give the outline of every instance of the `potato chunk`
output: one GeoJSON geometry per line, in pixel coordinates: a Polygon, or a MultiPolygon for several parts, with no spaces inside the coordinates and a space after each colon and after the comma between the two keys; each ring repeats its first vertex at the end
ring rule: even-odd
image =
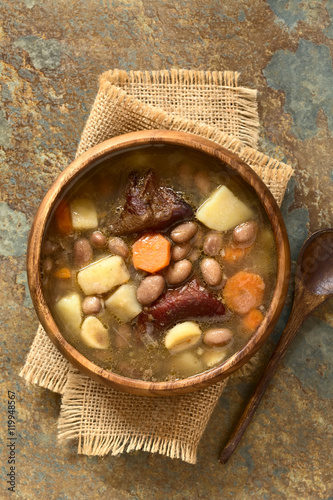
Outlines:
{"type": "Polygon", "coordinates": [[[82,322],[81,333],[81,338],[85,344],[89,347],[96,349],[107,349],[109,346],[109,335],[108,330],[102,323],[99,319],[93,316],[89,316],[82,322]]]}
{"type": "Polygon", "coordinates": [[[136,286],[132,283],[128,283],[119,287],[105,302],[105,306],[121,321],[125,323],[132,320],[135,317],[143,310],[140,304],[137,300],[136,293],[136,286]]]}
{"type": "Polygon", "coordinates": [[[182,351],[194,345],[200,341],[201,335],[201,330],[199,326],[195,323],[190,321],[185,321],[187,322],[180,323],[175,326],[168,331],[165,337],[164,342],[167,349],[172,352],[177,352],[182,351]]]}
{"type": "Polygon", "coordinates": [[[55,306],[55,310],[66,327],[70,331],[74,333],[79,331],[81,325],[82,317],[81,304],[81,300],[79,294],[73,293],[74,294],[67,295],[59,299],[55,306]]]}
{"type": "Polygon", "coordinates": [[[175,371],[176,373],[180,373],[181,375],[186,377],[191,376],[204,371],[205,367],[201,359],[196,356],[193,352],[189,351],[185,351],[172,357],[170,364],[171,371],[175,371]]]}
{"type": "Polygon", "coordinates": [[[128,270],[124,261],[120,256],[112,256],[99,260],[78,272],[77,279],[80,286],[86,295],[102,294],[111,290],[111,289],[128,281],[130,277],[128,270]]]}
{"type": "Polygon", "coordinates": [[[73,228],[76,230],[94,229],[98,226],[98,219],[95,205],[92,200],[88,199],[82,199],[78,198],[73,200],[70,204],[71,215],[73,228]]]}
{"type": "Polygon", "coordinates": [[[214,348],[216,349],[205,350],[205,351],[202,356],[203,360],[207,366],[208,367],[210,368],[219,364],[222,360],[226,358],[228,353],[228,349],[226,348],[214,348]]]}
{"type": "Polygon", "coordinates": [[[197,219],[207,226],[209,228],[218,231],[226,231],[233,228],[239,224],[253,217],[253,211],[244,203],[240,200],[225,186],[220,186],[201,206],[198,210],[196,215],[197,219]]]}

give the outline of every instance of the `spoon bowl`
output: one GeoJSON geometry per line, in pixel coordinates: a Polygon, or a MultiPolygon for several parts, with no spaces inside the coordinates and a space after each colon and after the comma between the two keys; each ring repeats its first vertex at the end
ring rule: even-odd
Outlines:
{"type": "Polygon", "coordinates": [[[316,295],[322,295],[327,296],[333,294],[333,227],[315,232],[306,242],[303,246],[299,255],[296,273],[296,279],[302,281],[306,289],[316,295]]]}

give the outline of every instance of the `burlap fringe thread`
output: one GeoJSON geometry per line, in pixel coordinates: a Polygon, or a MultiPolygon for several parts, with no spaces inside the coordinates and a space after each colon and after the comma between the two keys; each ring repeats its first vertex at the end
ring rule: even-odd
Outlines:
{"type": "MultiPolygon", "coordinates": [[[[267,156],[253,148],[257,145],[259,123],[255,90],[238,87],[239,73],[180,70],[148,72],[127,72],[115,70],[104,73],[100,79],[100,87],[80,141],[77,156],[96,144],[112,137],[137,130],[168,129],[194,133],[210,139],[237,154],[255,170],[272,192],[279,205],[282,201],[287,183],[293,172],[291,167],[267,156]]],[[[134,450],[141,450],[157,453],[195,464],[197,447],[212,412],[226,384],[226,380],[198,392],[182,396],[156,399],[120,393],[97,383],[77,370],[61,355],[40,325],[20,375],[28,381],[62,394],[62,403],[58,426],[60,441],[78,438],[78,453],[90,455],[116,455],[134,450]]],[[[242,370],[248,377],[255,360],[242,370]]]]}
{"type": "Polygon", "coordinates": [[[23,378],[28,382],[50,390],[60,394],[64,394],[69,372],[70,364],[63,356],[60,352],[54,345],[40,324],[35,336],[27,357],[25,364],[19,374],[23,378]]]}
{"type": "Polygon", "coordinates": [[[206,411],[206,405],[214,407],[218,397],[221,393],[227,382],[226,380],[199,393],[159,399],[123,394],[106,387],[102,386],[74,369],[70,368],[65,392],[63,397],[61,414],[58,425],[60,442],[69,439],[78,439],[78,453],[103,456],[110,453],[115,456],[125,452],[141,450],[153,453],[159,453],[174,458],[179,458],[189,463],[196,463],[196,452],[201,436],[197,431],[197,424],[198,418],[205,429],[211,413],[206,411]],[[91,433],[92,420],[96,419],[97,414],[99,419],[95,435],[91,433]],[[172,413],[182,420],[181,428],[172,421],[172,413]],[[78,408],[85,408],[83,417],[78,415],[78,408]],[[142,419],[142,415],[151,415],[149,420],[142,419]],[[126,425],[123,420],[123,411],[126,411],[126,425]],[[85,405],[84,401],[89,401],[91,405],[85,405]],[[173,412],[169,413],[171,404],[173,412]],[[128,408],[132,409],[129,416],[128,408]]]}

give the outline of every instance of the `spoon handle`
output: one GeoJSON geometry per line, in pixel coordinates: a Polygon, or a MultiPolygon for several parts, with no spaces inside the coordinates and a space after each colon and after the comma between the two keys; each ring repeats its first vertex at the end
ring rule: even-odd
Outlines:
{"type": "Polygon", "coordinates": [[[219,461],[225,464],[229,459],[241,439],[257,408],[262,398],[267,387],[276,371],[281,359],[283,357],[301,325],[310,312],[324,300],[324,297],[320,297],[311,295],[311,297],[302,290],[295,298],[292,310],[289,319],[283,332],[264,371],[260,380],[237,425],[222,452],[219,461]]]}

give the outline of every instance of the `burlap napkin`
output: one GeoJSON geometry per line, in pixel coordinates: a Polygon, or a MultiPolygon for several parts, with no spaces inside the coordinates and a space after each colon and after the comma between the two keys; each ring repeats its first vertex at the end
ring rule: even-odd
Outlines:
{"type": "MultiPolygon", "coordinates": [[[[288,181],[292,173],[291,167],[269,157],[255,149],[258,137],[257,91],[238,86],[239,73],[230,72],[205,72],[178,70],[151,72],[127,72],[115,70],[104,73],[100,79],[100,87],[78,147],[77,156],[96,144],[114,136],[137,130],[150,129],[169,129],[191,132],[211,139],[238,154],[256,171],[268,186],[280,205],[288,181]]],[[[62,394],[62,401],[58,426],[60,440],[78,438],[78,453],[93,455],[118,454],[135,450],[144,450],[195,463],[198,444],[215,405],[227,381],[221,382],[199,392],[183,396],[162,398],[141,397],[120,393],[95,382],[71,366],[58,351],[40,326],[20,375],[28,381],[62,394]]]]}

